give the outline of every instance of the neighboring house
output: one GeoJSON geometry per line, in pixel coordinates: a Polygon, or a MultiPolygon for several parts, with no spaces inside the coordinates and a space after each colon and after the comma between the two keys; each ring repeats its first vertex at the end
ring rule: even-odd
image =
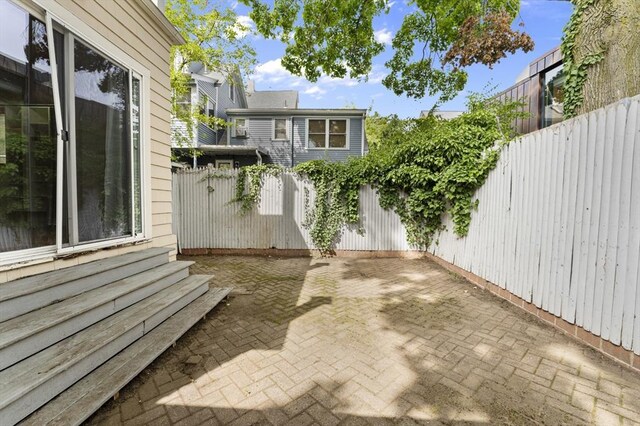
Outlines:
{"type": "Polygon", "coordinates": [[[77,0],[0,0],[0,384],[0,424],[11,425],[26,419],[29,424],[79,424],[158,356],[217,302],[208,286],[209,277],[189,276],[188,263],[176,261],[176,238],[172,229],[172,185],[171,181],[169,67],[170,47],[185,41],[162,13],[162,4],[148,0],[91,1],[77,0]]]}
{"type": "Polygon", "coordinates": [[[524,111],[529,113],[529,118],[518,119],[512,124],[518,133],[525,134],[550,126],[563,120],[564,80],[561,51],[559,47],[546,53],[530,63],[528,67],[518,76],[516,84],[499,93],[496,98],[502,101],[521,101],[525,103],[524,111]]]}
{"type": "Polygon", "coordinates": [[[249,81],[248,90],[244,91],[238,78],[234,86],[236,90],[232,97],[229,86],[223,76],[207,73],[200,65],[192,65],[190,69],[192,80],[192,87],[189,99],[184,101],[185,107],[196,105],[201,109],[206,104],[206,111],[229,122],[228,128],[219,130],[211,129],[201,123],[197,125],[193,136],[180,146],[179,140],[186,126],[178,120],[173,119],[174,152],[181,154],[181,160],[194,166],[211,164],[218,168],[235,168],[258,163],[270,163],[290,167],[302,162],[314,159],[326,159],[332,161],[343,161],[352,156],[362,156],[367,150],[364,129],[366,110],[354,109],[298,109],[299,96],[297,91],[290,90],[276,91],[256,91],[253,82],[249,81]]]}
{"type": "MultiPolygon", "coordinates": [[[[206,115],[227,121],[226,110],[230,108],[247,108],[247,100],[242,82],[239,77],[231,78],[222,74],[207,70],[202,63],[192,63],[187,70],[191,77],[190,90],[183,99],[176,100],[180,107],[190,110],[197,108],[206,115]]],[[[201,153],[211,146],[220,145],[221,141],[226,141],[226,128],[212,128],[202,123],[198,123],[192,127],[191,136],[187,130],[187,125],[174,117],[172,121],[172,148],[180,159],[192,162],[197,166],[199,158],[193,155],[193,148],[200,148],[201,153]]]]}
{"type": "Polygon", "coordinates": [[[366,115],[366,109],[289,109],[288,108],[268,108],[228,109],[227,114],[232,123],[227,132],[229,146],[251,147],[263,153],[263,161],[289,167],[309,160],[324,159],[331,161],[344,161],[351,157],[362,157],[366,150],[366,142],[364,130],[364,122],[366,115]]]}

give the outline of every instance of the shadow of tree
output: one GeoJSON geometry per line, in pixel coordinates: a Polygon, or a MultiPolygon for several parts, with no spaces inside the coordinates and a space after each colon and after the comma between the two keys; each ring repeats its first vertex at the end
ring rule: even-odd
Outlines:
{"type": "Polygon", "coordinates": [[[245,287],[248,294],[234,296],[182,339],[175,350],[169,350],[126,390],[123,403],[109,403],[90,421],[95,424],[109,421],[188,424],[432,424],[608,424],[598,410],[606,408],[611,413],[640,412],[640,379],[572,341],[504,301],[474,287],[425,260],[373,259],[292,259],[221,257],[199,258],[193,272],[217,273],[227,284],[245,287]],[[594,396],[618,385],[619,401],[601,401],[594,396]]]}

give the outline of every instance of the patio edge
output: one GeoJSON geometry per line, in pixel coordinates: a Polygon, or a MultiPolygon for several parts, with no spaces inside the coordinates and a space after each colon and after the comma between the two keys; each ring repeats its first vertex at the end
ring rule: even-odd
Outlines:
{"type": "MultiPolygon", "coordinates": [[[[186,256],[209,255],[253,256],[293,257],[321,257],[320,250],[306,249],[279,249],[275,248],[267,249],[253,249],[249,248],[245,249],[227,248],[198,248],[194,249],[181,249],[180,254],[186,256]]],[[[428,253],[417,251],[385,251],[351,250],[335,250],[331,256],[350,258],[394,258],[423,259],[428,257],[428,253]]]]}

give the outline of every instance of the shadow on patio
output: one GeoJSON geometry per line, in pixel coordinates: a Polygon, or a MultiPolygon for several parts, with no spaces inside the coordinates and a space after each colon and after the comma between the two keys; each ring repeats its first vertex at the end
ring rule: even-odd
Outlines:
{"type": "Polygon", "coordinates": [[[394,259],[282,259],[247,257],[197,257],[194,272],[216,274],[218,282],[238,288],[230,300],[193,329],[124,390],[122,400],[107,403],[89,422],[93,423],[168,424],[388,424],[443,424],[462,423],[485,424],[616,424],[640,419],[640,378],[513,307],[427,261],[394,259]]]}

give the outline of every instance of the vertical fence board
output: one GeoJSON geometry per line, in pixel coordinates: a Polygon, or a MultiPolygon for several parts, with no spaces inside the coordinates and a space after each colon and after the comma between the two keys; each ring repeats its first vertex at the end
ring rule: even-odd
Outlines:
{"type": "Polygon", "coordinates": [[[594,318],[594,300],[597,288],[596,270],[599,239],[603,235],[599,233],[600,221],[600,206],[603,188],[603,164],[605,147],[606,115],[603,110],[597,110],[597,124],[595,140],[596,146],[593,171],[594,175],[592,189],[590,224],[588,246],[587,266],[585,276],[586,286],[586,290],[584,312],[584,328],[592,332],[592,326],[594,318]]]}
{"type": "Polygon", "coordinates": [[[587,154],[588,147],[587,128],[587,119],[582,116],[575,127],[572,136],[573,150],[577,152],[576,164],[573,183],[575,190],[575,204],[573,212],[573,236],[567,240],[569,244],[565,250],[571,250],[571,256],[570,273],[568,279],[568,284],[569,288],[568,295],[562,308],[562,318],[573,324],[576,322],[577,300],[578,289],[582,287],[582,282],[578,282],[579,271],[582,264],[582,255],[580,251],[580,246],[582,239],[584,200],[585,198],[587,154]]]}
{"type": "Polygon", "coordinates": [[[633,215],[637,215],[638,211],[631,210],[632,193],[631,189],[632,181],[634,148],[633,144],[635,141],[634,134],[636,130],[637,102],[633,102],[627,111],[623,111],[626,119],[624,134],[621,137],[621,149],[619,185],[620,189],[619,200],[620,210],[619,214],[616,262],[614,276],[611,310],[608,316],[609,340],[615,344],[621,344],[622,336],[622,318],[624,314],[624,299],[627,283],[633,275],[629,276],[626,264],[629,258],[630,222],[633,215]]]}
{"type": "Polygon", "coordinates": [[[602,183],[600,190],[602,193],[600,205],[600,215],[598,235],[596,266],[596,282],[593,305],[592,332],[597,335],[601,334],[602,317],[605,289],[607,285],[606,280],[609,259],[607,258],[608,252],[607,248],[611,232],[609,218],[611,214],[611,210],[617,208],[617,206],[611,206],[610,201],[612,189],[614,140],[616,121],[616,109],[607,107],[606,112],[605,137],[602,143],[605,145],[603,163],[602,183]]]}
{"type": "MultiPolygon", "coordinates": [[[[612,170],[609,209],[608,233],[609,235],[606,243],[604,291],[601,324],[601,336],[605,339],[610,340],[611,323],[616,276],[618,248],[618,237],[621,225],[626,227],[626,220],[621,221],[621,196],[624,142],[627,119],[627,108],[620,103],[612,112],[615,117],[614,132],[612,144],[609,148],[612,154],[612,170]]],[[[626,257],[626,250],[623,255],[626,257]]]]}
{"type": "Polygon", "coordinates": [[[622,346],[628,349],[634,348],[634,352],[640,355],[640,288],[640,232],[640,185],[640,101],[635,99],[630,108],[630,121],[634,121],[634,126],[629,125],[627,134],[633,146],[633,160],[632,164],[631,189],[629,233],[628,256],[626,260],[626,280],[624,294],[624,303],[622,323],[622,346]]]}

